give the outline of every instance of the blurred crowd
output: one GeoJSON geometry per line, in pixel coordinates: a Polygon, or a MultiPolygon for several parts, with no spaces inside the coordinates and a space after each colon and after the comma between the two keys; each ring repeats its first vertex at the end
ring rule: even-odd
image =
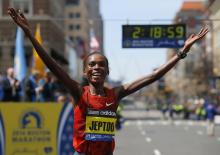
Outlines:
{"type": "Polygon", "coordinates": [[[170,101],[165,100],[161,100],[158,98],[153,99],[155,100],[147,100],[147,110],[156,109],[161,111],[164,120],[165,119],[176,120],[180,120],[184,119],[185,120],[206,121],[207,123],[206,129],[207,135],[212,136],[216,135],[215,134],[215,127],[216,125],[220,125],[220,105],[219,98],[216,96],[212,96],[211,94],[204,97],[198,97],[186,99],[186,101],[182,104],[178,103],[178,99],[174,99],[170,101]]]}
{"type": "Polygon", "coordinates": [[[165,118],[176,119],[183,119],[202,120],[209,120],[213,121],[215,115],[220,115],[220,103],[215,98],[210,96],[207,96],[203,98],[194,97],[196,98],[185,99],[187,100],[182,104],[178,103],[178,101],[177,99],[171,100],[173,101],[166,102],[166,100],[159,100],[154,101],[154,103],[150,100],[148,100],[148,103],[147,110],[149,110],[153,108],[148,105],[155,105],[154,109],[160,110],[165,118]]]}
{"type": "Polygon", "coordinates": [[[32,73],[22,81],[17,80],[15,77],[14,69],[11,67],[12,68],[8,68],[5,74],[0,74],[0,101],[5,102],[58,102],[67,102],[70,98],[67,92],[67,91],[61,82],[54,77],[51,72],[47,71],[42,77],[38,71],[32,71],[32,73]]]}

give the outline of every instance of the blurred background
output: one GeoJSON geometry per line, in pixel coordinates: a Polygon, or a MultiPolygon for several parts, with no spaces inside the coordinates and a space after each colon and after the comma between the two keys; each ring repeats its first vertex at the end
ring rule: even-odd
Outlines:
{"type": "Polygon", "coordinates": [[[203,155],[219,155],[220,133],[219,125],[220,103],[220,24],[220,0],[153,0],[137,0],[133,1],[119,0],[37,0],[0,0],[0,105],[11,103],[32,103],[61,102],[66,103],[71,101],[71,97],[61,82],[54,77],[42,62],[34,50],[32,44],[19,28],[13,23],[7,12],[7,8],[10,6],[23,11],[29,22],[31,29],[37,40],[41,43],[48,53],[72,78],[86,86],[86,81],[82,77],[82,62],[85,55],[91,52],[98,51],[106,55],[110,64],[110,74],[106,82],[108,86],[114,87],[134,80],[150,73],[170,59],[181,48],[122,48],[122,25],[152,25],[175,24],[186,24],[186,37],[193,33],[197,33],[204,25],[210,29],[206,37],[194,45],[186,58],[180,62],[161,79],[123,100],[118,112],[119,119],[117,139],[119,144],[116,148],[116,154],[137,154],[172,155],[176,154],[203,155]]]}

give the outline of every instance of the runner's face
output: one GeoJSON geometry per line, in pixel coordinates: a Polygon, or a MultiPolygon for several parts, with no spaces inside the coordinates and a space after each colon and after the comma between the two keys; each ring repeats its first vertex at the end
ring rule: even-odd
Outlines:
{"type": "Polygon", "coordinates": [[[92,55],[87,59],[87,60],[85,69],[84,74],[87,78],[89,82],[93,83],[94,84],[103,84],[108,73],[107,63],[105,59],[102,55],[96,54],[92,55]]]}

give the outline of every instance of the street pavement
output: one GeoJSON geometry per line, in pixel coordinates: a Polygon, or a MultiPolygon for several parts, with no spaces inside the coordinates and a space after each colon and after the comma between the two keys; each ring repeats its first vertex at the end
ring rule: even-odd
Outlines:
{"type": "Polygon", "coordinates": [[[146,111],[142,103],[137,102],[134,104],[125,106],[125,110],[123,112],[123,116],[125,117],[125,121],[121,130],[116,133],[116,146],[115,150],[114,155],[220,155],[220,126],[215,127],[215,136],[208,136],[206,133],[206,122],[204,121],[181,120],[179,119],[173,121],[168,119],[164,120],[161,113],[158,111],[146,111]]]}

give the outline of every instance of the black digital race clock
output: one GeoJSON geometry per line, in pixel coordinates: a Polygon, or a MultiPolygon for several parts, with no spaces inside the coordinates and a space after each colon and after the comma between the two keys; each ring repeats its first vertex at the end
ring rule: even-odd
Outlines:
{"type": "Polygon", "coordinates": [[[186,32],[186,29],[184,24],[179,24],[175,25],[123,25],[122,28],[122,47],[125,48],[179,48],[183,46],[186,38],[185,36],[186,32]]]}

